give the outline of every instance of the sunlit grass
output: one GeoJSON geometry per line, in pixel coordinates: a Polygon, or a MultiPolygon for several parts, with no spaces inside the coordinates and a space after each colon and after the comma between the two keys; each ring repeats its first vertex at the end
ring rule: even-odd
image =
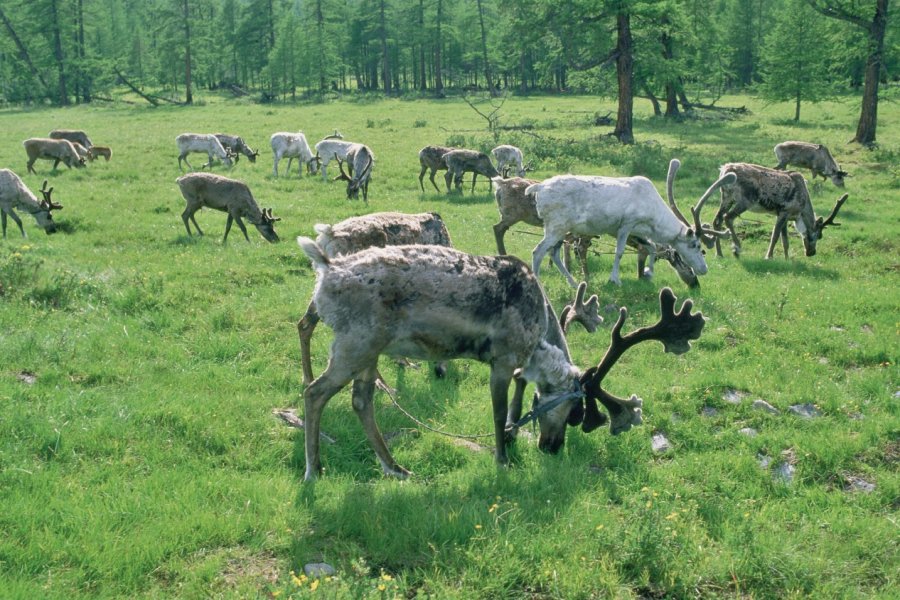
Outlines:
{"type": "MultiPolygon", "coordinates": [[[[592,336],[577,328],[569,336],[574,359],[585,368],[601,359],[616,306],[629,306],[627,330],[656,321],[658,289],[667,284],[709,318],[702,338],[683,356],[667,355],[656,343],[636,347],[616,366],[605,385],[614,394],[643,396],[645,425],[620,436],[571,430],[560,456],[543,456],[530,435],[519,436],[514,467],[497,471],[490,454],[415,427],[381,395],[376,397],[378,420],[398,461],[416,474],[404,483],[384,479],[344,391],[330,402],[321,425],[338,443],[322,445],[325,474],[315,485],[303,485],[303,435],[272,417],[272,408],[302,405],[296,322],[305,309],[315,276],[292,239],[313,233],[313,225],[375,210],[439,211],[458,249],[492,254],[497,211],[485,185],[462,197],[419,191],[417,152],[424,144],[458,142],[488,150],[495,144],[482,119],[459,100],[263,106],[211,98],[198,108],[75,108],[1,112],[0,166],[16,170],[33,190],[49,179],[63,232],[46,237],[25,214],[26,240],[12,228],[0,248],[0,538],[0,589],[4,597],[388,597],[418,594],[439,597],[888,597],[897,586],[898,406],[897,258],[899,112],[888,102],[879,113],[879,148],[871,152],[847,143],[855,127],[857,100],[820,104],[818,118],[795,127],[790,105],[763,105],[748,97],[724,98],[722,105],[747,105],[752,114],[736,120],[705,119],[674,123],[652,117],[639,103],[633,148],[610,143],[590,120],[613,105],[588,97],[511,99],[503,106],[504,124],[534,129],[502,132],[499,142],[520,144],[539,179],[560,172],[650,176],[660,189],[669,157],[683,159],[675,191],[683,209],[700,195],[726,160],[774,164],[773,145],[788,138],[824,142],[849,173],[849,201],[811,259],[793,237],[791,259],[762,260],[773,218],[754,214],[740,224],[745,250],[742,260],[712,257],[700,290],[690,292],[663,263],[652,283],[637,280],[626,256],[621,288],[607,284],[611,243],[601,240],[589,261],[608,327],[592,336]],[[189,237],[183,227],[174,136],[186,131],[236,133],[262,152],[256,165],[244,159],[228,174],[247,182],[262,207],[273,207],[282,244],[268,245],[251,226],[248,244],[235,228],[224,245],[225,216],[205,209],[197,214],[205,237],[189,237]],[[346,201],[343,184],[311,176],[272,177],[269,134],[302,129],[312,143],[335,129],[372,147],[376,158],[368,205],[346,201]],[[56,127],[84,128],[96,143],[113,147],[113,159],[78,171],[37,163],[38,175],[26,175],[21,141],[56,127]],[[312,561],[336,567],[336,578],[300,576],[312,561]],[[808,421],[789,413],[790,405],[815,404],[823,416],[808,421]],[[652,452],[649,438],[661,432],[674,447],[662,455],[652,452]],[[876,484],[873,492],[845,491],[851,476],[876,484]],[[782,461],[795,467],[790,485],[772,476],[782,461]],[[781,411],[775,416],[750,407],[759,398],[781,411]],[[724,400],[729,390],[745,394],[739,405],[724,400]]],[[[445,380],[383,360],[380,367],[407,411],[450,432],[483,434],[491,430],[488,368],[473,362],[454,362],[445,380]]],[[[528,261],[539,232],[520,224],[506,235],[508,250],[528,261]]],[[[545,266],[544,285],[557,308],[572,297],[563,277],[545,266]]],[[[322,325],[313,340],[314,371],[325,368],[330,334],[322,325]]],[[[830,184],[812,188],[817,211],[826,212],[840,194],[830,184]]]]}

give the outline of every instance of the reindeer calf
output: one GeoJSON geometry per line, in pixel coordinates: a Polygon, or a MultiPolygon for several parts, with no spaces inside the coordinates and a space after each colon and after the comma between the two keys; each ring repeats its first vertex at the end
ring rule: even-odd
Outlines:
{"type": "Polygon", "coordinates": [[[108,162],[111,157],[111,150],[109,147],[101,146],[93,146],[88,150],[89,154],[89,159],[92,161],[101,156],[108,162]]]}

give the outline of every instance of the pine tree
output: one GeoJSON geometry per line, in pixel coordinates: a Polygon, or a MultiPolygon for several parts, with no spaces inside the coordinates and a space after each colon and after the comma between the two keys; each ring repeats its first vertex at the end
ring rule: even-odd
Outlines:
{"type": "Polygon", "coordinates": [[[802,101],[816,102],[828,96],[830,89],[828,78],[828,60],[824,40],[826,31],[824,21],[802,0],[787,0],[772,31],[766,38],[762,53],[761,70],[764,82],[758,87],[763,98],[774,101],[795,101],[794,121],[799,121],[802,101]]]}

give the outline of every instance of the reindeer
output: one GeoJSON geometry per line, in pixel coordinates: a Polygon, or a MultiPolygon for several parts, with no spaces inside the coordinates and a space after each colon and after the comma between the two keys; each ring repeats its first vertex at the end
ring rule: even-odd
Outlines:
{"type": "Polygon", "coordinates": [[[51,196],[54,188],[47,188],[48,182],[45,178],[41,190],[44,199],[39,201],[17,174],[8,169],[0,169],[0,220],[2,220],[2,236],[6,239],[7,221],[7,216],[11,217],[18,226],[23,237],[27,237],[24,230],[22,222],[14,210],[17,208],[31,214],[35,219],[38,225],[48,234],[56,232],[56,225],[52,218],[51,211],[63,209],[62,205],[52,201],[51,196]]]}
{"type": "Polygon", "coordinates": [[[448,170],[444,177],[448,194],[451,190],[449,182],[453,179],[457,191],[462,193],[462,179],[465,172],[473,172],[471,193],[474,193],[477,175],[480,174],[490,179],[500,174],[493,165],[489,157],[484,153],[466,149],[455,149],[446,153],[443,158],[448,170]]]}
{"type": "Polygon", "coordinates": [[[539,449],[555,453],[564,445],[566,424],[580,424],[586,432],[606,422],[596,405],[597,398],[612,412],[614,434],[640,423],[643,402],[640,398],[620,399],[602,390],[601,383],[611,367],[628,347],[650,338],[662,341],[668,351],[683,352],[689,350],[689,339],[698,339],[704,323],[702,314],[690,315],[690,301],[686,301],[678,315],[674,311],[675,298],[667,288],[661,294],[662,319],[656,326],[622,337],[620,333],[627,312],[622,308],[610,349],[598,366],[583,373],[572,363],[562,330],[537,280],[526,264],[512,256],[473,256],[445,247],[420,245],[373,248],[330,260],[313,240],[301,237],[297,240],[318,272],[313,300],[323,320],[335,331],[327,369],[304,390],[306,481],[314,480],[322,471],[319,444],[321,416],[327,402],[352,380],[352,404],[385,475],[406,479],[411,473],[394,460],[377,426],[372,403],[379,355],[427,359],[472,358],[489,364],[496,460],[502,465],[508,462],[507,447],[520,426],[535,420],[540,424],[539,449]],[[538,387],[533,409],[521,418],[509,412],[508,387],[516,370],[538,387]]]}
{"type": "Polygon", "coordinates": [[[836,187],[844,188],[844,178],[849,176],[848,172],[842,171],[825,145],[796,141],[787,141],[774,146],[774,152],[779,164],[774,168],[781,171],[790,164],[811,169],[811,178],[814,182],[819,175],[824,179],[830,179],[836,187]]]}
{"type": "MultiPolygon", "coordinates": [[[[498,253],[506,254],[504,239],[506,231],[513,225],[519,222],[538,227],[543,227],[543,222],[537,213],[534,195],[525,195],[525,188],[540,181],[516,177],[510,178],[495,177],[492,180],[495,185],[495,198],[502,220],[493,226],[498,253]]],[[[671,246],[659,245],[638,236],[630,235],[626,243],[638,252],[638,278],[652,278],[653,262],[646,268],[647,260],[652,254],[669,262],[682,280],[690,287],[699,287],[699,280],[694,272],[671,246]]],[[[568,267],[569,247],[573,246],[581,262],[583,279],[588,280],[587,254],[591,243],[591,236],[567,236],[565,240],[566,248],[566,263],[568,267]]]]}
{"type": "Polygon", "coordinates": [[[83,130],[55,129],[49,133],[48,137],[52,139],[64,139],[74,143],[78,143],[90,151],[93,145],[87,134],[83,130]]]}
{"type": "Polygon", "coordinates": [[[204,235],[194,216],[196,212],[205,206],[228,214],[223,242],[226,242],[233,221],[236,221],[245,238],[249,242],[247,231],[242,219],[245,218],[258,229],[261,235],[269,242],[278,242],[279,238],[274,230],[273,224],[281,219],[273,217],[271,208],[261,210],[245,183],[210,173],[191,173],[180,177],[176,181],[187,204],[182,216],[188,235],[192,235],[188,220],[192,221],[199,235],[204,235]]]}
{"type": "MultiPolygon", "coordinates": [[[[713,221],[713,228],[719,228],[723,222],[732,238],[734,255],[739,258],[742,248],[734,227],[734,219],[746,211],[770,213],[777,216],[765,258],[771,260],[777,240],[781,237],[785,257],[787,260],[789,243],[787,232],[787,221],[793,219],[803,241],[806,256],[815,256],[817,241],[821,238],[825,228],[832,225],[840,226],[833,221],[849,194],[844,194],[837,202],[827,218],[816,218],[804,177],[798,172],[786,172],[746,163],[727,163],[720,168],[720,178],[730,174],[735,175],[735,183],[722,187],[720,206],[713,221]]],[[[716,238],[716,251],[718,256],[722,256],[721,246],[716,238]]]]}
{"type": "Polygon", "coordinates": [[[176,141],[179,151],[179,155],[178,159],[179,169],[183,171],[182,164],[183,160],[193,172],[194,169],[187,159],[188,153],[202,153],[208,155],[208,162],[204,164],[201,168],[210,167],[215,159],[220,159],[229,169],[233,164],[233,160],[234,156],[231,152],[226,150],[215,136],[211,134],[205,134],[185,133],[177,136],[176,141]]]}
{"type": "Polygon", "coordinates": [[[251,163],[255,163],[256,159],[259,155],[259,151],[255,151],[245,143],[241,137],[227,134],[217,133],[213,134],[225,150],[230,152],[233,156],[235,164],[238,162],[241,154],[247,157],[251,163]]]}
{"type": "Polygon", "coordinates": [[[85,164],[84,158],[80,156],[73,143],[65,139],[37,138],[30,138],[22,142],[28,158],[27,171],[37,174],[33,166],[37,159],[54,160],[53,170],[55,170],[61,161],[69,168],[82,168],[85,164]]]}
{"type": "Polygon", "coordinates": [[[447,153],[457,148],[434,145],[429,145],[424,147],[420,150],[418,155],[421,168],[419,176],[420,186],[424,194],[424,187],[423,180],[426,170],[430,170],[429,178],[436,191],[441,192],[434,180],[436,172],[440,170],[447,170],[448,166],[443,157],[447,153]]]}
{"type": "Polygon", "coordinates": [[[346,153],[346,160],[349,164],[350,174],[344,171],[344,161],[336,153],[334,158],[338,161],[341,174],[335,180],[347,180],[347,199],[357,199],[361,188],[363,195],[364,203],[367,204],[368,187],[371,177],[371,172],[374,165],[374,155],[368,147],[362,144],[353,144],[346,153]]]}
{"type": "MultiPolygon", "coordinates": [[[[707,270],[700,243],[704,238],[725,235],[721,232],[704,229],[699,220],[700,209],[715,189],[734,179],[734,175],[724,175],[707,190],[692,211],[695,220],[693,228],[680,213],[674,213],[664,202],[651,182],[643,177],[612,178],[563,175],[554,177],[526,188],[524,194],[535,194],[537,214],[544,220],[544,237],[533,251],[532,264],[535,274],[539,274],[540,264],[547,252],[552,250],[552,260],[574,289],[576,282],[558,256],[559,250],[567,234],[584,237],[610,234],[616,237],[616,252],[610,281],[619,285],[619,265],[629,236],[636,235],[655,244],[671,245],[697,275],[704,275],[707,270]]],[[[671,186],[681,162],[674,158],[670,163],[666,186],[671,186]]],[[[647,248],[653,261],[656,249],[647,248]]]]}
{"type": "Polygon", "coordinates": [[[511,165],[516,167],[516,176],[524,179],[526,170],[523,164],[523,155],[520,149],[511,145],[500,145],[491,150],[492,155],[497,159],[497,169],[505,179],[508,175],[509,169],[511,165]]]}

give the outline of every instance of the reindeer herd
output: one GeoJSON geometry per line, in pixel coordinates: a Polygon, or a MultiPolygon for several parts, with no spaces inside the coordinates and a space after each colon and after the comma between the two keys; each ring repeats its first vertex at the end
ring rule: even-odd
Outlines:
{"type": "MultiPolygon", "coordinates": [[[[720,239],[730,236],[735,257],[742,249],[733,221],[747,211],[770,213],[777,217],[765,257],[770,260],[779,239],[788,258],[788,221],[793,221],[809,257],[814,255],[825,228],[831,225],[848,195],[844,193],[826,218],[816,216],[803,174],[783,169],[789,165],[803,167],[843,188],[846,176],[823,145],[787,141],[775,147],[776,169],[745,163],[727,163],[685,218],[675,202],[674,183],[680,160],[670,161],[664,201],[651,181],[644,177],[558,175],[542,181],[527,178],[521,149],[500,144],[490,154],[470,149],[430,145],[419,150],[419,184],[423,193],[425,172],[436,191],[435,174],[443,170],[446,190],[461,192],[464,174],[472,173],[472,192],[479,174],[491,184],[501,218],[493,228],[498,255],[476,256],[454,249],[446,226],[438,214],[373,213],[331,225],[315,224],[318,239],[296,239],[316,271],[316,285],[305,314],[298,323],[304,386],[306,480],[316,479],[322,469],[319,445],[321,415],[328,400],[352,381],[352,406],[386,475],[404,478],[411,474],[394,460],[376,424],[373,405],[379,355],[437,361],[464,357],[489,364],[496,462],[507,463],[507,449],[522,424],[536,420],[540,429],[539,448],[554,453],[563,446],[567,426],[580,425],[586,433],[610,420],[614,435],[642,422],[642,400],[636,396],[620,399],[601,389],[603,378],[626,349],[645,340],[661,340],[667,352],[684,353],[701,333],[705,320],[688,299],[676,313],[674,294],[666,287],[660,294],[660,322],[622,336],[627,310],[622,308],[608,350],[599,365],[584,370],[573,363],[564,334],[569,323],[576,319],[592,332],[600,321],[597,296],[584,300],[587,276],[587,250],[594,237],[608,235],[616,239],[610,282],[620,284],[620,262],[627,246],[638,250],[638,277],[651,278],[656,258],[664,258],[690,288],[708,271],[704,248],[715,248],[721,257],[720,239]],[[540,265],[547,254],[578,295],[558,318],[540,282],[540,265]],[[542,238],[533,251],[530,264],[506,253],[504,234],[519,222],[544,229],[542,238]],[[326,370],[316,378],[312,371],[310,336],[320,319],[333,330],[334,337],[326,370]],[[559,250],[574,248],[581,261],[585,281],[578,286],[559,250]],[[702,223],[701,208],[718,189],[722,200],[711,225],[702,223]],[[537,385],[532,408],[523,418],[522,399],[526,380],[537,385]],[[512,381],[517,382],[511,402],[507,396],[512,381]]],[[[368,145],[346,141],[337,130],[311,147],[303,133],[277,132],[270,136],[275,178],[280,160],[297,161],[298,177],[319,172],[326,182],[328,163],[336,160],[348,199],[362,198],[366,206],[376,157],[368,145]]],[[[225,241],[234,221],[249,242],[244,220],[255,226],[266,241],[279,242],[271,207],[261,210],[245,182],[206,172],[191,172],[176,179],[187,206],[181,216],[188,235],[202,234],[194,214],[204,206],[227,213],[225,241]]],[[[29,213],[48,234],[57,228],[50,211],[61,209],[44,182],[40,201],[14,172],[0,169],[0,214],[5,239],[8,215],[26,235],[15,208],[29,213]]],[[[110,148],[94,146],[83,131],[55,130],[47,137],[24,140],[30,174],[39,158],[78,168],[98,156],[111,157],[110,148]]],[[[179,170],[192,152],[207,155],[206,169],[218,161],[230,169],[242,155],[254,164],[260,153],[236,135],[184,133],[176,137],[179,170]]]]}

